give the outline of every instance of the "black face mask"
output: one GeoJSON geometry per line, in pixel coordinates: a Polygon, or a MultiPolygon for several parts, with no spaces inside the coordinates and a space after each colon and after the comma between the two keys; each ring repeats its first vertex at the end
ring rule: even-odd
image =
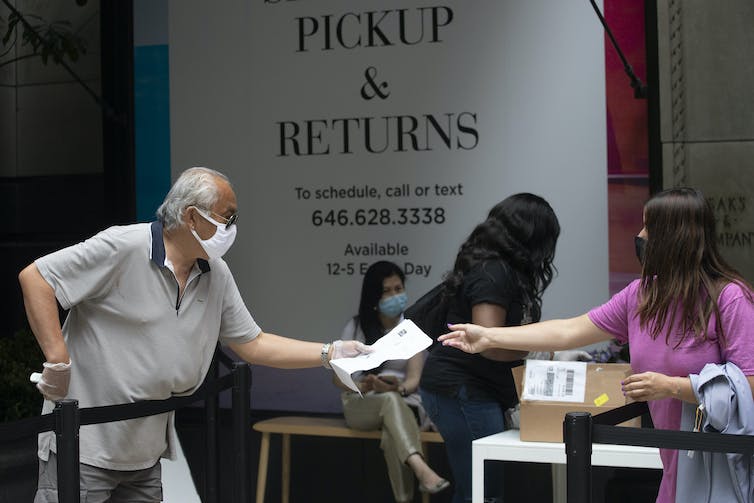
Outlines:
{"type": "Polygon", "coordinates": [[[636,255],[640,263],[643,265],[644,263],[647,240],[645,238],[638,236],[634,236],[635,249],[636,255]]]}

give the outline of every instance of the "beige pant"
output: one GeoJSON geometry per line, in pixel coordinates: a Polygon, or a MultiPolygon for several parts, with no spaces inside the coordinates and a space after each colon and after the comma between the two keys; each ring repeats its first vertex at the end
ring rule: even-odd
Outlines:
{"type": "Polygon", "coordinates": [[[341,396],[346,422],[350,428],[362,430],[381,430],[381,447],[383,451],[394,496],[397,501],[409,501],[413,499],[414,489],[414,473],[405,463],[410,455],[416,453],[422,454],[419,429],[414,413],[397,392],[377,393],[365,394],[362,399],[357,393],[345,392],[341,396]]]}

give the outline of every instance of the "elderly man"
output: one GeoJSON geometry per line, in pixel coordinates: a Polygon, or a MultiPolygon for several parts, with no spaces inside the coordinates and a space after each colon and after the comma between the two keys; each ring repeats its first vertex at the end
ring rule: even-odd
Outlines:
{"type": "MultiPolygon", "coordinates": [[[[282,368],[302,368],[328,364],[331,358],[354,356],[369,349],[352,341],[324,344],[290,339],[262,331],[245,306],[229,268],[221,258],[236,238],[237,201],[230,183],[223,174],[206,168],[191,168],[180,175],[157,212],[158,222],[112,227],[83,242],[38,259],[19,274],[28,320],[47,361],[38,387],[46,399],[42,413],[51,412],[54,400],[68,397],[77,399],[81,407],[87,407],[167,398],[175,394],[190,394],[200,385],[207,373],[218,339],[250,363],[282,368]],[[57,302],[70,311],[61,329],[57,302]]],[[[175,438],[172,413],[118,422],[84,426],[80,430],[81,489],[87,493],[86,502],[115,501],[161,501],[160,457],[172,457],[175,438]]],[[[52,431],[39,435],[40,478],[35,502],[57,502],[55,439],[52,431]]]]}

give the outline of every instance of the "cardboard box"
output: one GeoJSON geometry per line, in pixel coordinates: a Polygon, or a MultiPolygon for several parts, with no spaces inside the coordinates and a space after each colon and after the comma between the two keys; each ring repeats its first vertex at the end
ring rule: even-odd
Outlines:
{"type": "MultiPolygon", "coordinates": [[[[594,415],[622,406],[633,401],[623,396],[620,382],[632,372],[629,364],[603,363],[588,363],[587,367],[585,399],[583,403],[520,400],[520,437],[522,441],[562,442],[563,420],[567,412],[588,412],[594,415]]],[[[518,396],[522,396],[525,366],[523,365],[512,369],[518,396]]],[[[635,418],[620,425],[624,426],[641,427],[640,418],[635,418]]]]}

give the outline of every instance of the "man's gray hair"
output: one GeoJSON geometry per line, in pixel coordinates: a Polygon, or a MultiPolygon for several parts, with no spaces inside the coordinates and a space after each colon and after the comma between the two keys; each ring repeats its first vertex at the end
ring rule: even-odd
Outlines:
{"type": "Polygon", "coordinates": [[[218,171],[203,167],[193,167],[184,171],[172,186],[156,213],[158,219],[165,229],[172,230],[180,227],[183,223],[182,217],[185,209],[192,206],[202,209],[209,210],[213,207],[219,197],[216,182],[218,178],[230,183],[227,177],[218,171]]]}

